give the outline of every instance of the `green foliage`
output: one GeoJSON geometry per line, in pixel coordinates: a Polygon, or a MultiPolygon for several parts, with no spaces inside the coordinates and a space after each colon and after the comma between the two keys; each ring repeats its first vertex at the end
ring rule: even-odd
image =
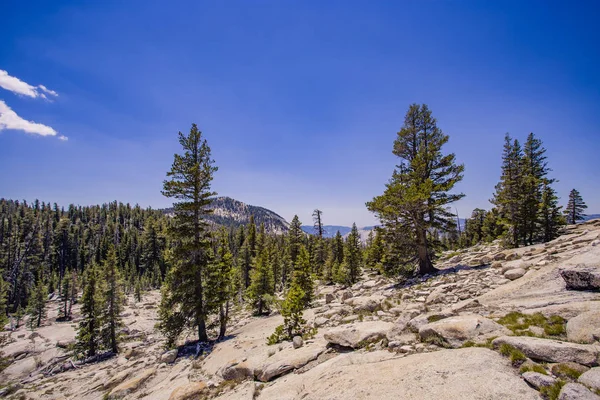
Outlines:
{"type": "Polygon", "coordinates": [[[36,286],[30,298],[26,312],[29,316],[28,327],[33,330],[41,326],[42,321],[46,318],[47,313],[46,304],[48,297],[48,287],[40,277],[36,286]]]}
{"type": "Polygon", "coordinates": [[[561,316],[553,316],[546,318],[542,313],[526,314],[518,312],[512,312],[500,318],[497,322],[505,326],[517,335],[536,336],[536,335],[528,329],[532,326],[543,328],[545,335],[552,336],[559,336],[564,334],[566,322],[561,316]]]}
{"type": "Polygon", "coordinates": [[[250,303],[253,307],[255,314],[261,315],[269,311],[268,306],[268,298],[274,294],[274,281],[273,270],[270,264],[268,249],[263,249],[261,253],[254,259],[254,267],[251,276],[251,283],[247,291],[247,295],[250,303]]]}
{"type": "Polygon", "coordinates": [[[0,273],[0,331],[4,330],[4,326],[8,323],[7,311],[8,291],[8,285],[3,279],[0,273]]]}
{"type": "Polygon", "coordinates": [[[553,385],[549,386],[541,387],[540,389],[540,393],[544,399],[551,400],[557,400],[559,397],[562,388],[566,383],[564,380],[558,379],[553,385]]]}
{"type": "Polygon", "coordinates": [[[553,374],[559,377],[569,379],[575,382],[583,372],[572,368],[566,364],[560,363],[553,365],[552,370],[553,374]]]}
{"type": "Polygon", "coordinates": [[[114,353],[118,353],[119,332],[123,325],[121,315],[125,299],[122,289],[123,284],[120,272],[117,268],[117,260],[115,248],[111,246],[108,251],[107,257],[103,264],[101,275],[101,279],[98,283],[98,290],[101,297],[100,306],[99,321],[101,326],[99,332],[102,347],[108,349],[114,353]]]}
{"type": "Polygon", "coordinates": [[[376,214],[381,221],[387,253],[382,262],[386,275],[397,275],[409,272],[417,261],[421,275],[435,272],[433,261],[435,248],[439,246],[438,239],[429,233],[433,230],[448,232],[455,226],[454,217],[447,209],[448,204],[457,201],[465,195],[449,193],[463,177],[464,166],[456,164],[454,154],[442,154],[442,146],[448,142],[449,137],[442,132],[427,105],[412,104],[409,108],[403,125],[394,143],[393,153],[400,158],[400,162],[387,185],[384,193],[366,204],[368,209],[376,214]]]}
{"type": "Polygon", "coordinates": [[[522,365],[519,371],[521,375],[522,374],[526,372],[536,372],[544,375],[548,375],[548,373],[544,367],[542,365],[538,364],[533,364],[531,365],[522,365]]]}
{"type": "Polygon", "coordinates": [[[303,292],[302,305],[305,309],[310,305],[313,299],[314,285],[311,273],[311,268],[309,258],[309,254],[305,246],[300,246],[299,252],[292,280],[292,285],[296,284],[303,292]]]}
{"type": "Polygon", "coordinates": [[[284,319],[283,325],[279,325],[271,336],[266,340],[269,345],[286,340],[290,340],[297,335],[302,336],[309,333],[309,329],[306,325],[306,322],[303,318],[304,302],[307,294],[302,289],[298,281],[294,279],[281,306],[281,314],[284,319]]]}
{"type": "Polygon", "coordinates": [[[567,206],[564,212],[566,218],[566,222],[570,224],[574,224],[586,218],[584,212],[587,207],[580,194],[576,189],[572,189],[569,194],[569,198],[567,206]]]}
{"type": "Polygon", "coordinates": [[[195,124],[192,124],[189,134],[185,135],[179,132],[179,142],[183,150],[183,154],[175,154],[172,166],[163,185],[163,195],[176,200],[173,206],[174,216],[168,230],[168,235],[171,241],[171,258],[172,264],[165,281],[159,314],[160,319],[159,328],[170,340],[169,345],[173,344],[172,340],[187,327],[197,329],[199,341],[207,341],[206,321],[209,311],[206,298],[208,269],[212,261],[208,224],[205,217],[211,213],[210,204],[215,194],[210,190],[214,172],[217,170],[211,157],[210,148],[195,124]]]}
{"type": "Polygon", "coordinates": [[[77,339],[77,352],[88,357],[95,356],[100,346],[100,335],[101,295],[98,289],[100,276],[99,275],[99,268],[94,264],[88,267],[84,277],[83,296],[82,294],[81,320],[78,327],[76,341],[77,339]]]}
{"type": "Polygon", "coordinates": [[[520,366],[527,358],[521,351],[510,345],[505,343],[500,346],[499,350],[500,354],[504,356],[509,358],[511,362],[514,366],[520,366]]]}

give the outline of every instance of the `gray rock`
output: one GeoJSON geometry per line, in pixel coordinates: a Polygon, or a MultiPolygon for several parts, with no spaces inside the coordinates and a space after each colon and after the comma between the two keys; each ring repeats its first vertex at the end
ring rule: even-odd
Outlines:
{"type": "Polygon", "coordinates": [[[329,293],[325,294],[325,303],[328,304],[334,301],[335,298],[333,294],[332,293],[329,293]]]}
{"type": "Polygon", "coordinates": [[[294,336],[293,339],[293,345],[294,349],[297,349],[303,346],[303,340],[301,336],[294,336]]]}
{"type": "Polygon", "coordinates": [[[448,346],[456,348],[461,346],[465,342],[471,340],[477,340],[481,341],[494,336],[505,335],[509,333],[507,329],[501,325],[491,320],[478,315],[462,315],[460,316],[455,316],[443,319],[439,321],[426,324],[419,329],[419,335],[422,340],[429,340],[433,338],[439,338],[448,346]]]}
{"type": "Polygon", "coordinates": [[[556,340],[531,337],[503,336],[492,341],[495,347],[499,346],[503,344],[508,344],[518,349],[531,359],[550,362],[574,362],[589,366],[597,366],[600,353],[600,347],[592,345],[570,343],[556,340]]]}
{"type": "Polygon", "coordinates": [[[547,375],[542,374],[537,372],[533,372],[529,371],[522,374],[522,376],[525,380],[527,382],[531,385],[537,389],[544,387],[548,387],[553,385],[557,380],[547,375]]]}
{"type": "Polygon", "coordinates": [[[356,323],[340,326],[332,329],[324,334],[324,338],[331,344],[339,345],[344,347],[359,348],[369,343],[375,342],[386,337],[386,333],[393,327],[393,324],[380,321],[371,321],[369,322],[356,323]]]}
{"type": "Polygon", "coordinates": [[[584,373],[579,377],[578,382],[585,385],[590,388],[596,390],[600,390],[600,367],[596,367],[591,369],[584,373]]]}
{"type": "Polygon", "coordinates": [[[513,280],[520,278],[526,273],[526,270],[522,268],[516,268],[508,270],[504,273],[504,277],[508,279],[513,280]]]}
{"type": "Polygon", "coordinates": [[[568,320],[566,328],[567,337],[569,341],[580,343],[593,343],[600,338],[600,311],[588,311],[568,320]]]}
{"type": "Polygon", "coordinates": [[[224,380],[236,380],[234,381],[242,380],[246,378],[254,376],[254,372],[247,363],[242,361],[237,360],[233,360],[228,363],[218,372],[224,380]]]}
{"type": "Polygon", "coordinates": [[[266,382],[291,371],[300,368],[315,359],[327,349],[323,346],[325,345],[316,344],[304,346],[296,350],[292,349],[288,349],[287,351],[281,351],[272,357],[268,358],[265,364],[254,372],[257,379],[263,382],[266,382]]]}
{"type": "Polygon", "coordinates": [[[408,326],[413,332],[418,332],[421,327],[433,322],[453,316],[455,314],[451,311],[443,311],[439,312],[435,312],[424,314],[419,315],[415,317],[408,322],[408,326]]]}
{"type": "Polygon", "coordinates": [[[166,352],[161,355],[160,361],[168,364],[173,363],[176,359],[178,354],[178,350],[176,348],[175,350],[171,350],[166,352]]]}
{"type": "Polygon", "coordinates": [[[567,383],[562,389],[559,395],[558,400],[600,400],[600,396],[596,395],[584,386],[580,384],[576,383],[567,383]]]}
{"type": "Polygon", "coordinates": [[[576,267],[562,269],[560,272],[561,277],[565,280],[567,289],[574,290],[600,290],[600,268],[581,265],[577,265],[576,267]]]}
{"type": "Polygon", "coordinates": [[[382,303],[386,298],[380,295],[371,295],[373,296],[357,297],[353,297],[348,299],[343,302],[351,306],[352,306],[355,311],[364,311],[373,312],[380,308],[382,303]]]}

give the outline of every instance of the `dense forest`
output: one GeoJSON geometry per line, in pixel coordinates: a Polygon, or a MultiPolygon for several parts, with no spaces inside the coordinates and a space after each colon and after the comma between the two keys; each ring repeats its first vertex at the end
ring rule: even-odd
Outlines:
{"type": "MultiPolygon", "coordinates": [[[[559,205],[542,142],[531,132],[522,145],[507,133],[503,150],[501,177],[491,200],[491,210],[475,209],[462,228],[449,206],[465,195],[451,192],[466,172],[464,166],[456,163],[455,154],[444,154],[443,147],[450,138],[441,130],[427,105],[410,105],[392,149],[399,161],[384,193],[366,204],[382,222],[362,244],[356,224],[345,238],[338,232],[333,238],[325,238],[323,226],[326,216],[319,210],[314,211],[314,234],[306,234],[298,217],[294,217],[288,227],[283,219],[275,228],[256,222],[251,210],[236,210],[236,223],[226,224],[223,214],[214,216],[211,207],[215,198],[210,186],[216,168],[208,144],[194,123],[188,135],[179,133],[182,152],[176,155],[163,187],[163,195],[174,200],[173,208],[167,211],[147,209],[116,202],[86,207],[71,205],[65,209],[56,204],[0,199],[0,323],[12,327],[26,321],[33,330],[46,319],[46,301],[50,295],[62,301],[58,319],[69,321],[73,303],[81,302],[81,318],[78,331],[78,346],[82,355],[94,357],[101,351],[117,353],[120,309],[126,294],[133,294],[134,301],[141,301],[145,290],[162,288],[158,327],[173,346],[186,329],[196,330],[200,341],[225,337],[230,311],[244,306],[259,315],[278,309],[285,320],[269,340],[274,343],[310,332],[302,319],[302,310],[311,304],[315,283],[351,285],[359,280],[363,269],[368,268],[390,276],[404,278],[417,274],[435,274],[435,260],[442,251],[500,239],[507,248],[553,240],[566,222],[575,223],[584,217],[585,204],[577,190],[572,191],[565,212],[559,205]]],[[[258,207],[260,219],[269,211],[258,207]]]]}

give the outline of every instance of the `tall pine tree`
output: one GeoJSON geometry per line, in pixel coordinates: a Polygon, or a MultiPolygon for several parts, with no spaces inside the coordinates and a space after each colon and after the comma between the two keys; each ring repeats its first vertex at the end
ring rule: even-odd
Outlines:
{"type": "Polygon", "coordinates": [[[393,274],[398,272],[407,266],[411,267],[416,261],[421,275],[436,272],[432,260],[434,253],[433,244],[429,232],[433,230],[447,231],[453,223],[453,215],[447,210],[447,206],[463,197],[463,194],[455,194],[449,193],[463,177],[464,166],[456,163],[454,153],[444,154],[442,148],[450,138],[442,132],[427,105],[412,104],[406,114],[404,123],[394,143],[393,154],[399,157],[400,161],[383,195],[375,197],[372,201],[367,203],[368,209],[376,214],[380,220],[387,240],[395,257],[388,259],[387,271],[393,274]]]}
{"type": "Polygon", "coordinates": [[[564,212],[568,224],[575,224],[585,218],[584,212],[587,207],[580,194],[576,189],[572,189],[569,194],[569,198],[567,206],[564,212]]]}
{"type": "Polygon", "coordinates": [[[211,211],[209,207],[215,194],[211,190],[211,182],[216,171],[209,146],[196,125],[192,124],[189,134],[185,135],[179,132],[179,142],[183,150],[183,154],[175,154],[171,170],[167,174],[168,179],[164,182],[163,195],[178,201],[173,204],[174,216],[168,232],[171,238],[172,259],[173,263],[163,287],[163,295],[160,308],[160,319],[159,328],[169,338],[172,346],[174,340],[186,327],[195,328],[201,343],[208,340],[206,325],[207,314],[206,283],[207,268],[211,261],[208,225],[205,218],[211,211]]]}

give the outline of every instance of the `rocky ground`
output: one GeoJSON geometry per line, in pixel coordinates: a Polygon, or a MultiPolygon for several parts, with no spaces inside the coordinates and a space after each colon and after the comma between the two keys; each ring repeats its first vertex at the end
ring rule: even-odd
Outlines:
{"type": "Polygon", "coordinates": [[[0,348],[6,368],[0,373],[0,393],[10,398],[23,399],[338,399],[530,399],[549,398],[572,399],[600,399],[600,231],[600,220],[567,227],[565,234],[550,243],[512,250],[502,250],[497,242],[443,255],[438,265],[442,269],[439,274],[411,280],[401,285],[373,273],[366,273],[362,281],[352,287],[320,286],[314,308],[306,311],[305,318],[319,330],[313,338],[268,347],[265,340],[283,320],[278,314],[258,319],[237,311],[228,338],[196,358],[197,348],[188,348],[164,353],[164,341],[155,330],[159,293],[146,294],[142,303],[136,305],[131,298],[125,312],[125,339],[119,356],[95,363],[81,364],[70,358],[69,348],[74,339],[77,316],[70,322],[55,322],[57,302],[51,301],[51,313],[45,326],[32,333],[23,328],[5,335],[0,348]]]}

